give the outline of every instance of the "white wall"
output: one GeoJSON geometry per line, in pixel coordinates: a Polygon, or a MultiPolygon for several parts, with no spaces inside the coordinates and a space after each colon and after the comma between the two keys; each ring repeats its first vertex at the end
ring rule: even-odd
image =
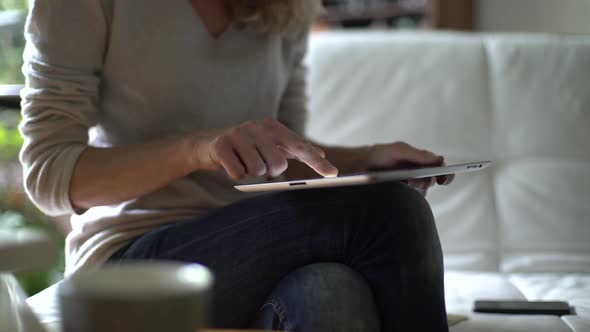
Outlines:
{"type": "Polygon", "coordinates": [[[477,0],[476,27],[479,31],[502,32],[542,32],[565,33],[590,34],[590,0],[477,0]]]}

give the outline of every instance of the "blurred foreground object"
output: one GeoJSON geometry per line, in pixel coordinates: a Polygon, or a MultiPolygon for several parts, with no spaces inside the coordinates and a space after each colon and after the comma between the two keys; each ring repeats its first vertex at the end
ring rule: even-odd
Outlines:
{"type": "Polygon", "coordinates": [[[10,272],[42,268],[50,265],[54,262],[57,249],[51,240],[41,232],[27,230],[13,231],[9,232],[0,230],[0,331],[21,332],[38,332],[45,331],[29,307],[26,301],[26,295],[15,278],[10,272]]]}

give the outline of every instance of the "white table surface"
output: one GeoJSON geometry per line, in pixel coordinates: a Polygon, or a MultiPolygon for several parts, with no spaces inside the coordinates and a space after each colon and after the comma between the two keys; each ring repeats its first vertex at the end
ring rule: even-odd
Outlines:
{"type": "Polygon", "coordinates": [[[0,272],[14,272],[26,270],[33,270],[43,268],[51,265],[57,259],[57,249],[55,245],[43,232],[22,229],[24,230],[0,230],[0,272]]]}
{"type": "Polygon", "coordinates": [[[37,269],[51,265],[56,259],[56,245],[43,233],[27,230],[17,230],[15,231],[0,231],[0,331],[21,332],[44,332],[45,330],[31,310],[26,301],[26,295],[11,272],[37,269]]]}

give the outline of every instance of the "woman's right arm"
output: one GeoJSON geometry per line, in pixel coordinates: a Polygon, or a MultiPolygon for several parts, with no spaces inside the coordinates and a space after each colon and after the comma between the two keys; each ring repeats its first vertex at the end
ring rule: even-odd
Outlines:
{"type": "Polygon", "coordinates": [[[180,153],[187,139],[170,139],[133,146],[100,149],[88,146],[88,130],[97,123],[99,112],[99,94],[104,57],[108,44],[110,11],[105,6],[111,0],[35,0],[30,2],[30,11],[25,30],[26,42],[23,71],[26,79],[26,86],[22,93],[22,121],[20,127],[24,142],[20,157],[23,168],[25,190],[34,203],[48,215],[73,214],[94,206],[117,203],[148,193],[184,175],[189,171],[182,159],[186,154],[180,153]]]}
{"type": "Polygon", "coordinates": [[[289,159],[298,159],[323,176],[335,176],[338,170],[325,159],[324,152],[312,145],[280,123],[272,119],[262,119],[247,122],[233,128],[211,130],[140,145],[110,148],[88,148],[83,152],[74,168],[70,189],[70,195],[73,205],[79,209],[85,209],[95,206],[112,204],[128,200],[154,191],[191,172],[199,170],[224,170],[231,177],[237,180],[247,175],[276,177],[287,169],[289,159]]]}
{"type": "Polygon", "coordinates": [[[20,157],[23,168],[25,190],[34,203],[47,214],[55,216],[76,213],[69,196],[70,182],[75,167],[80,157],[87,149],[88,137],[88,129],[96,124],[98,112],[100,79],[109,30],[102,0],[32,0],[30,4],[30,10],[25,29],[26,44],[23,70],[26,80],[26,86],[21,93],[22,101],[22,121],[20,127],[24,142],[20,157]]]}
{"type": "Polygon", "coordinates": [[[277,176],[287,169],[287,159],[298,159],[326,177],[338,172],[324,157],[322,152],[276,121],[269,119],[251,121],[232,128],[212,130],[143,144],[109,148],[88,147],[88,129],[97,123],[102,63],[108,40],[108,26],[102,0],[37,0],[31,2],[31,9],[25,32],[27,43],[23,70],[27,83],[22,93],[22,108],[23,120],[20,127],[24,142],[20,157],[24,170],[24,185],[29,196],[37,206],[50,215],[72,214],[91,207],[117,203],[149,193],[193,171],[223,169],[233,178],[238,179],[246,175],[257,176],[277,176]]]}
{"type": "Polygon", "coordinates": [[[69,188],[69,196],[73,207],[79,212],[95,206],[115,204],[138,197],[156,190],[181,177],[186,175],[192,171],[186,155],[188,148],[188,139],[176,138],[171,138],[150,143],[110,148],[97,148],[89,147],[84,150],[74,167],[69,188]]]}

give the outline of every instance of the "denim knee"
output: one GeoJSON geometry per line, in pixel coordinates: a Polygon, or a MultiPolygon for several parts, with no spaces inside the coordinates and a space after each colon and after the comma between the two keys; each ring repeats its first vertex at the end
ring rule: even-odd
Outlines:
{"type": "Polygon", "coordinates": [[[355,331],[379,331],[380,324],[378,314],[371,290],[362,276],[345,265],[334,263],[319,263],[305,266],[287,275],[275,288],[261,308],[254,327],[268,329],[296,331],[336,331],[340,332],[355,331]]]}
{"type": "MultiPolygon", "coordinates": [[[[381,210],[391,208],[395,209],[397,215],[402,210],[413,217],[423,219],[428,222],[433,220],[431,207],[424,195],[417,190],[402,182],[397,181],[379,183],[367,186],[368,191],[365,196],[374,209],[381,210]]],[[[432,227],[432,224],[428,224],[427,227],[432,227]]]]}
{"type": "Polygon", "coordinates": [[[368,200],[370,214],[368,218],[371,222],[372,232],[380,232],[384,236],[390,235],[402,263],[419,264],[422,270],[426,270],[438,275],[442,270],[442,250],[435,221],[429,203],[421,193],[409,186],[401,182],[386,182],[368,186],[366,196],[368,200]]]}

